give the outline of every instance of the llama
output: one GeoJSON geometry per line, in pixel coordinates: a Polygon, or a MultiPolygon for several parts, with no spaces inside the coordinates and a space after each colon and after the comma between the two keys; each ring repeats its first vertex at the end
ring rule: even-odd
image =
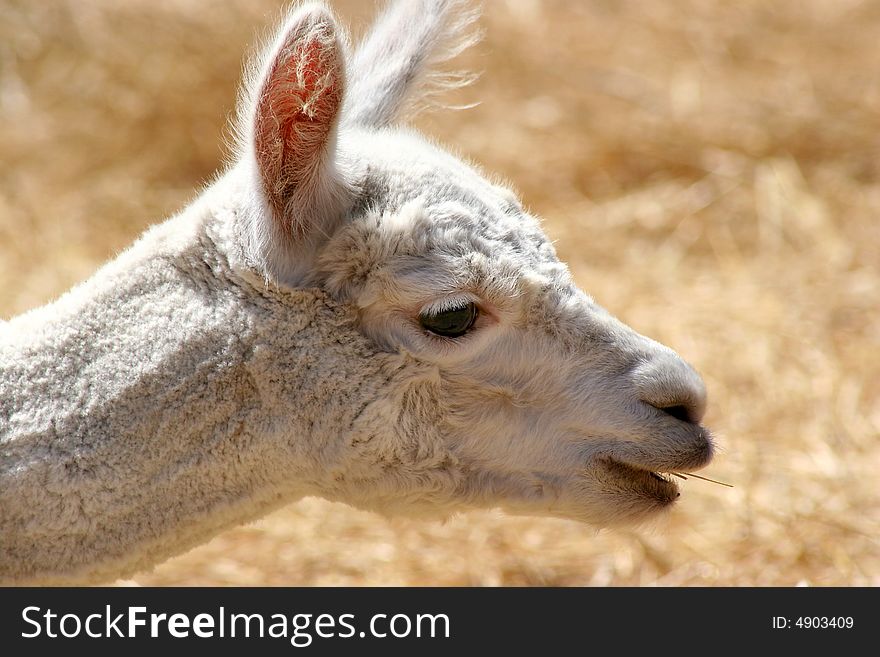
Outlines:
{"type": "Polygon", "coordinates": [[[237,151],[227,169],[184,211],[146,231],[129,249],[57,300],[0,324],[0,584],[91,584],[131,575],[296,499],[314,495],[380,513],[439,518],[466,509],[499,508],[511,513],[566,518],[605,527],[640,521],[671,507],[680,493],[668,473],[705,466],[712,457],[713,439],[700,424],[707,400],[701,377],[674,352],[619,322],[576,286],[547,237],[512,192],[401,124],[405,108],[423,95],[431,67],[467,45],[472,16],[460,0],[401,0],[390,5],[353,55],[331,11],[323,4],[296,5],[245,81],[239,104],[237,151]]]}

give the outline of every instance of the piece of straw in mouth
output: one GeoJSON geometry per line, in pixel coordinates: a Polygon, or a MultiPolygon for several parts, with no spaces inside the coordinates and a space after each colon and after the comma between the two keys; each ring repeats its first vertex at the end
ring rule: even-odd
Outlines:
{"type": "Polygon", "coordinates": [[[692,473],[681,473],[673,472],[669,473],[680,478],[686,480],[690,477],[692,477],[720,485],[733,488],[734,486],[730,484],[692,473]]]}

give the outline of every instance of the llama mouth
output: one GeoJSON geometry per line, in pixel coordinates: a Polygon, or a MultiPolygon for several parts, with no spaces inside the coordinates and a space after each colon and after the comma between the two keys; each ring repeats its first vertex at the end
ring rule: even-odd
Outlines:
{"type": "Polygon", "coordinates": [[[656,471],[629,464],[612,458],[606,458],[599,461],[606,474],[611,475],[613,481],[617,488],[633,493],[641,497],[647,497],[654,503],[660,503],[665,506],[673,503],[680,495],[678,485],[673,481],[671,473],[656,471]]]}

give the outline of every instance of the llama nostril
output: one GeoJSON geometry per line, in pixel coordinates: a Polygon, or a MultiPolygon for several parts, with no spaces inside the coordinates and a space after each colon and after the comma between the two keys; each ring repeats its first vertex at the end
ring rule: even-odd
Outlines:
{"type": "Polygon", "coordinates": [[[686,405],[678,404],[673,406],[661,407],[657,407],[658,409],[679,420],[685,422],[693,423],[692,414],[689,408],[686,405]]]}
{"type": "Polygon", "coordinates": [[[663,349],[654,354],[633,371],[633,378],[638,395],[642,402],[680,421],[696,425],[702,420],[706,409],[706,390],[703,381],[692,368],[672,351],[663,349]]]}
{"type": "Polygon", "coordinates": [[[702,419],[705,411],[705,394],[688,396],[684,395],[680,396],[676,399],[661,400],[657,399],[642,399],[643,402],[669,416],[683,422],[698,425],[702,419]]]}

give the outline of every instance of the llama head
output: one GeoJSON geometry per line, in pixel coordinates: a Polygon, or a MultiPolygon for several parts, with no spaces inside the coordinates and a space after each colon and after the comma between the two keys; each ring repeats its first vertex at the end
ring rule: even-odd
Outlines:
{"type": "Polygon", "coordinates": [[[562,516],[604,525],[643,518],[671,505],[679,493],[665,473],[702,467],[712,456],[711,438],[699,424],[705,409],[705,390],[699,377],[676,353],[619,323],[576,286],[537,222],[509,190],[486,179],[475,169],[396,123],[430,62],[454,51],[460,1],[425,0],[393,5],[352,57],[332,15],[323,5],[305,5],[292,12],[241,97],[239,170],[248,182],[242,189],[240,243],[247,265],[278,285],[321,287],[356,317],[350,330],[365,336],[374,350],[364,358],[394,359],[398,372],[355,422],[335,476],[315,484],[316,492],[368,508],[397,512],[497,506],[515,513],[562,516]]]}

